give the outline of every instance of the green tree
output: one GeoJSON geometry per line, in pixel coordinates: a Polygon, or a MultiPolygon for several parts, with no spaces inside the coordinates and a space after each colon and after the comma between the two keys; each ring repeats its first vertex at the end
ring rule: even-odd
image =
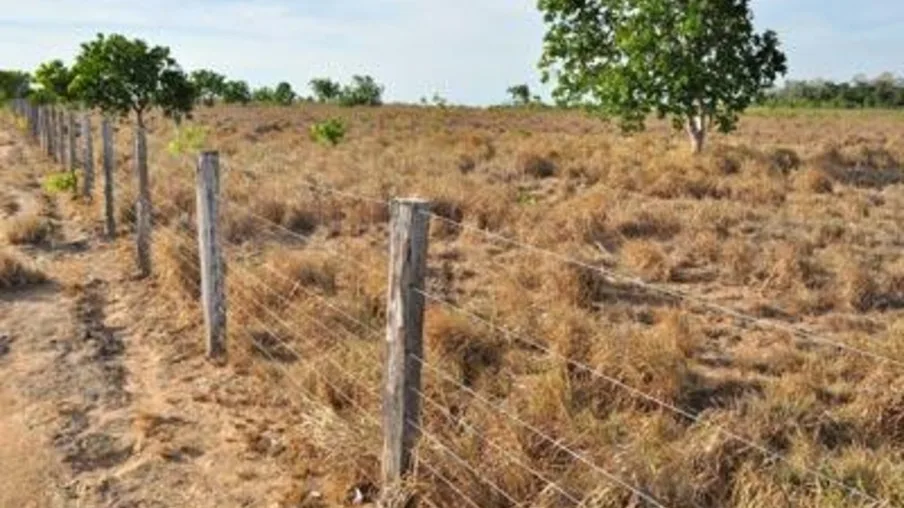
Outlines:
{"type": "Polygon", "coordinates": [[[74,98],[73,93],[69,90],[74,77],[74,72],[65,65],[61,60],[58,59],[43,63],[35,70],[35,81],[43,91],[44,96],[51,102],[71,102],[74,98]]]}
{"type": "Polygon", "coordinates": [[[255,89],[252,94],[253,101],[263,103],[270,103],[275,102],[275,91],[270,87],[265,86],[255,89]]]}
{"type": "Polygon", "coordinates": [[[713,124],[724,133],[736,128],[739,113],[761,97],[764,90],[786,71],[786,56],[780,51],[778,37],[773,31],[755,32],[748,0],[537,0],[547,27],[540,64],[544,81],[556,80],[553,97],[561,104],[581,104],[603,115],[618,117],[626,130],[642,129],[647,116],[652,112],[661,118],[670,117],[675,127],[687,129],[694,152],[702,150],[706,134],[713,124]]]}
{"type": "Polygon", "coordinates": [[[31,76],[26,72],[15,70],[0,70],[0,102],[29,94],[31,81],[31,76]]]}
{"type": "Polygon", "coordinates": [[[273,96],[273,101],[281,105],[290,105],[294,102],[296,95],[290,84],[287,82],[279,82],[275,90],[273,96]]]}
{"type": "Polygon", "coordinates": [[[525,84],[513,85],[507,89],[507,93],[511,96],[513,104],[517,106],[524,106],[530,104],[531,100],[531,94],[529,86],[525,84]]]}
{"type": "Polygon", "coordinates": [[[75,75],[69,90],[89,105],[105,112],[125,116],[134,112],[139,127],[143,128],[145,116],[152,108],[159,108],[167,116],[178,120],[191,112],[196,96],[195,88],[170,54],[169,48],[160,46],[149,46],[145,41],[138,39],[131,40],[119,34],[108,35],[99,34],[95,40],[82,44],[82,49],[73,68],[75,75]]]}
{"type": "Polygon", "coordinates": [[[372,106],[380,106],[382,103],[382,95],[385,88],[376,82],[373,77],[367,76],[355,75],[352,79],[352,84],[344,86],[339,99],[340,104],[344,106],[355,106],[359,105],[372,106]]]}
{"type": "Polygon", "coordinates": [[[225,83],[222,96],[225,103],[230,104],[240,103],[241,104],[246,104],[251,101],[252,97],[249,85],[244,81],[229,81],[225,83]]]}
{"type": "Polygon", "coordinates": [[[151,275],[151,256],[150,241],[152,209],[145,137],[145,115],[152,109],[157,108],[167,116],[179,122],[183,116],[189,115],[195,103],[196,91],[188,78],[171,56],[169,48],[149,45],[141,39],[130,39],[118,34],[108,35],[98,34],[97,38],[83,44],[74,66],[75,77],[69,89],[73,94],[90,106],[98,108],[107,114],[128,115],[134,112],[137,125],[135,143],[135,171],[138,178],[138,199],[136,205],[136,232],[138,265],[142,276],[151,275]]]}
{"type": "Polygon", "coordinates": [[[191,82],[197,92],[197,98],[204,105],[211,106],[218,100],[222,99],[225,92],[226,81],[226,77],[214,71],[206,69],[202,69],[191,72],[190,76],[191,82]]]}
{"type": "Polygon", "coordinates": [[[314,94],[317,101],[323,103],[333,102],[339,97],[342,91],[342,88],[340,84],[327,78],[318,78],[310,81],[310,87],[314,94]]]}

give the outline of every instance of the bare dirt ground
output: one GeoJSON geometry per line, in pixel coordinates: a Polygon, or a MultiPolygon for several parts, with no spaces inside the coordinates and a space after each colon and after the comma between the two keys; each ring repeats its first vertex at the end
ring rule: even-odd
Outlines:
{"type": "Polygon", "coordinates": [[[9,204],[2,219],[4,228],[34,213],[50,224],[52,233],[36,245],[6,246],[50,278],[44,283],[0,291],[0,507],[190,507],[275,506],[288,487],[269,450],[278,448],[280,430],[230,408],[243,404],[241,379],[203,361],[198,351],[170,339],[194,325],[179,325],[179,319],[158,319],[171,308],[162,302],[153,302],[153,283],[136,280],[116,264],[128,245],[103,240],[91,227],[85,229],[70,196],[46,197],[38,182],[48,163],[9,124],[0,126],[0,192],[9,204]],[[270,429],[267,438],[257,434],[262,427],[270,429]]]}

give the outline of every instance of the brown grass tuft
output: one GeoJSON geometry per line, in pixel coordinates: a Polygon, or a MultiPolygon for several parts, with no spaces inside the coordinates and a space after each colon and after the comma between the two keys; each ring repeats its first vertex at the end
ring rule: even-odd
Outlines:
{"type": "Polygon", "coordinates": [[[6,228],[6,236],[10,244],[15,245],[39,245],[45,243],[51,238],[53,231],[52,224],[45,218],[34,215],[19,217],[7,221],[6,228]]]}
{"type": "Polygon", "coordinates": [[[429,355],[441,358],[457,368],[459,381],[466,386],[473,387],[486,377],[497,376],[503,360],[504,352],[503,344],[497,335],[481,329],[472,321],[463,316],[452,314],[444,310],[431,310],[426,321],[425,338],[429,355]]]}
{"type": "Polygon", "coordinates": [[[153,245],[154,263],[158,279],[165,288],[189,302],[198,302],[200,295],[200,279],[199,256],[196,239],[191,227],[186,225],[176,226],[166,234],[155,234],[153,245]]]}
{"type": "Polygon", "coordinates": [[[531,152],[523,152],[518,155],[516,162],[517,170],[522,174],[536,178],[546,178],[554,176],[556,172],[556,165],[550,157],[531,152]]]}
{"type": "Polygon", "coordinates": [[[14,289],[42,283],[48,280],[47,276],[41,272],[35,269],[27,267],[21,259],[9,252],[4,251],[0,251],[0,289],[14,289]]]}
{"type": "Polygon", "coordinates": [[[795,187],[802,192],[809,192],[819,194],[831,194],[834,188],[832,180],[824,171],[811,167],[796,174],[794,181],[795,187]]]}
{"type": "Polygon", "coordinates": [[[671,268],[668,256],[660,246],[655,243],[645,240],[632,240],[627,242],[621,247],[620,256],[623,264],[633,273],[638,273],[644,280],[655,282],[663,282],[669,279],[671,275],[671,268]]]}

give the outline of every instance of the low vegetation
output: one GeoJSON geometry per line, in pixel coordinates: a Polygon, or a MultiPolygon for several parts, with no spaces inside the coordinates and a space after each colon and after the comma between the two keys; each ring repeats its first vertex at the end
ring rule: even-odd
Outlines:
{"type": "MultiPolygon", "coordinates": [[[[353,195],[378,199],[414,195],[430,197],[437,215],[521,240],[583,262],[705,298],[767,320],[805,327],[839,342],[904,362],[904,268],[898,256],[898,212],[904,204],[902,117],[890,113],[754,114],[743,117],[740,133],[715,137],[708,152],[693,157],[668,123],[652,123],[647,132],[624,139],[617,129],[577,113],[389,107],[352,112],[337,105],[310,105],[292,108],[220,107],[198,111],[197,122],[209,128],[209,145],[223,148],[224,227],[229,253],[230,336],[234,369],[243,373],[279,363],[261,374],[256,410],[291,418],[292,404],[272,403],[295,379],[336,418],[313,433],[293,433],[283,468],[304,478],[316,463],[326,497],[338,503],[355,487],[377,482],[379,430],[361,413],[379,415],[380,339],[384,325],[387,207],[353,195]],[[308,128],[335,119],[356,133],[329,150],[319,149],[308,128]]],[[[513,420],[511,414],[671,506],[868,506],[860,499],[809,474],[812,468],[897,504],[904,498],[900,456],[904,441],[896,426],[904,407],[896,389],[904,380],[895,366],[848,352],[798,341],[779,330],[745,326],[669,297],[433,219],[428,291],[514,332],[509,335],[444,305],[431,304],[426,321],[427,360],[444,374],[426,370],[425,429],[480,472],[475,475],[425,441],[420,457],[483,506],[510,506],[488,481],[529,505],[566,502],[521,465],[528,465],[575,496],[593,496],[603,506],[625,506],[635,498],[513,420]],[[577,362],[700,417],[700,425],[573,366],[577,362]],[[780,452],[791,464],[774,460],[716,431],[716,424],[780,452]],[[464,385],[507,411],[490,408],[462,389],[464,385]]],[[[185,234],[184,244],[158,237],[158,270],[166,289],[191,301],[197,294],[192,235],[176,225],[192,212],[192,179],[185,163],[160,155],[174,128],[157,117],[150,141],[158,228],[185,234]]],[[[435,475],[422,471],[422,491],[441,505],[457,505],[461,498],[435,475]]]]}

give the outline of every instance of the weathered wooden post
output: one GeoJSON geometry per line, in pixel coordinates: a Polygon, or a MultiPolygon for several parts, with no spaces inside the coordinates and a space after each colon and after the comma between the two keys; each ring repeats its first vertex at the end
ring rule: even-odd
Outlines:
{"type": "Polygon", "coordinates": [[[65,109],[60,109],[58,112],[57,124],[58,132],[58,161],[63,168],[63,169],[67,169],[67,154],[66,143],[67,139],[66,132],[66,113],[65,109]]]}
{"type": "Polygon", "coordinates": [[[56,113],[53,107],[48,105],[46,108],[46,130],[47,137],[46,154],[53,160],[55,160],[56,154],[55,141],[56,143],[56,113]]]}
{"type": "Polygon", "coordinates": [[[198,236],[201,278],[202,300],[205,322],[207,357],[214,360],[224,359],[227,353],[226,342],[226,328],[225,263],[220,247],[218,224],[219,169],[218,152],[210,151],[201,153],[197,168],[196,197],[198,236]]]}
{"type": "Polygon", "coordinates": [[[93,144],[91,120],[90,112],[84,112],[81,123],[82,129],[82,135],[84,146],[83,158],[84,176],[83,196],[88,199],[92,199],[94,187],[94,167],[93,144]]]}
{"type": "Polygon", "coordinates": [[[412,465],[412,453],[419,435],[421,375],[421,361],[423,354],[424,284],[426,269],[429,222],[429,202],[418,199],[402,199],[391,202],[389,278],[383,397],[383,423],[384,439],[382,455],[382,480],[384,489],[399,481],[409,472],[412,465]]]}
{"type": "Polygon", "coordinates": [[[109,118],[105,116],[102,122],[102,161],[104,177],[104,209],[106,229],[106,233],[109,238],[114,238],[116,233],[115,217],[114,213],[115,209],[114,196],[114,162],[113,139],[113,129],[109,118]]]}
{"type": "Polygon", "coordinates": [[[66,135],[65,137],[66,125],[65,110],[61,108],[57,113],[56,123],[57,133],[56,150],[57,148],[56,161],[65,168],[66,166],[66,135]]]}
{"type": "Polygon", "coordinates": [[[135,133],[135,168],[138,179],[138,197],[136,209],[136,241],[138,266],[141,277],[147,277],[152,273],[151,258],[151,204],[147,158],[146,132],[143,127],[137,126],[135,133]]]}
{"type": "MultiPolygon", "coordinates": [[[[71,173],[75,173],[77,166],[77,156],[76,133],[76,120],[74,111],[68,111],[67,126],[67,148],[68,146],[67,162],[68,169],[71,173]]],[[[73,189],[73,193],[77,193],[77,189],[73,189]]]]}
{"type": "Polygon", "coordinates": [[[30,102],[26,102],[27,119],[28,129],[28,133],[31,140],[33,142],[37,141],[38,136],[37,121],[37,107],[34,103],[30,102]]]}

